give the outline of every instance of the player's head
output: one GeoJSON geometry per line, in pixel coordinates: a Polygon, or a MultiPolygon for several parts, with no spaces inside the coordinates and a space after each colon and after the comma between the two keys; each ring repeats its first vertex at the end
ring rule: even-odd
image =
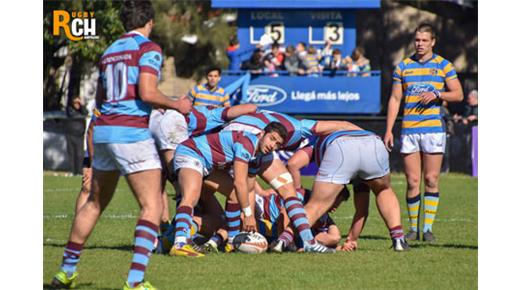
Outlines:
{"type": "Polygon", "coordinates": [[[143,28],[147,28],[150,32],[153,25],[154,11],[152,4],[150,0],[128,0],[123,2],[120,13],[120,17],[126,32],[136,29],[143,28]]]}
{"type": "Polygon", "coordinates": [[[221,69],[220,67],[212,66],[213,67],[209,67],[206,71],[206,77],[207,83],[210,88],[213,88],[217,86],[221,78],[221,69]]]}
{"type": "Polygon", "coordinates": [[[355,61],[357,61],[360,57],[364,55],[365,52],[363,48],[358,46],[359,47],[355,47],[355,48],[352,52],[352,59],[355,61]]]}
{"type": "Polygon", "coordinates": [[[271,51],[274,53],[278,53],[279,49],[280,49],[280,45],[276,42],[274,42],[271,46],[271,51]]]}
{"type": "Polygon", "coordinates": [[[259,144],[259,148],[261,153],[266,154],[273,151],[278,150],[285,142],[288,135],[287,129],[279,122],[270,122],[264,129],[264,134],[261,138],[259,144]]]}
{"type": "Polygon", "coordinates": [[[296,45],[296,50],[297,52],[301,52],[306,50],[306,44],[303,42],[298,42],[297,47],[296,45]]]}
{"type": "Polygon", "coordinates": [[[414,44],[416,53],[420,56],[432,53],[435,43],[436,39],[436,35],[434,27],[428,23],[422,23],[415,29],[414,44]]]}

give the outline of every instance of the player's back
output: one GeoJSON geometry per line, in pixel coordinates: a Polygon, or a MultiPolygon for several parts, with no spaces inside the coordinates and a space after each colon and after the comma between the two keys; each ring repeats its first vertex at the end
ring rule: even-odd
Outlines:
{"type": "Polygon", "coordinates": [[[186,121],[188,124],[188,130],[191,136],[197,136],[209,133],[226,123],[228,120],[227,113],[231,107],[200,106],[194,106],[190,114],[186,117],[186,121]]]}
{"type": "Polygon", "coordinates": [[[305,139],[313,135],[313,129],[317,121],[309,120],[299,120],[288,115],[271,111],[261,111],[255,113],[247,114],[239,117],[231,121],[230,123],[239,123],[254,127],[262,130],[271,122],[279,122],[287,129],[288,133],[287,142],[284,144],[282,149],[290,150],[298,148],[299,144],[305,139]]]}
{"type": "Polygon", "coordinates": [[[100,59],[100,70],[103,88],[106,96],[100,105],[100,116],[95,122],[94,143],[124,143],[135,142],[151,138],[148,126],[149,117],[152,107],[141,100],[138,92],[139,74],[143,72],[152,73],[160,77],[160,69],[162,61],[162,53],[159,46],[137,32],[131,32],[124,35],[107,48],[100,59]]]}

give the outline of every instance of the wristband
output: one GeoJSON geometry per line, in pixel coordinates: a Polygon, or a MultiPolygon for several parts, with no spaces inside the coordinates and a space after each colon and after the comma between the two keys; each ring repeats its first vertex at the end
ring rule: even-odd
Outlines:
{"type": "Polygon", "coordinates": [[[441,92],[437,90],[434,90],[433,92],[437,99],[441,99],[441,92]]]}
{"type": "Polygon", "coordinates": [[[242,208],[243,214],[244,212],[245,217],[250,217],[252,215],[252,211],[250,207],[249,206],[245,208],[242,208]]]}

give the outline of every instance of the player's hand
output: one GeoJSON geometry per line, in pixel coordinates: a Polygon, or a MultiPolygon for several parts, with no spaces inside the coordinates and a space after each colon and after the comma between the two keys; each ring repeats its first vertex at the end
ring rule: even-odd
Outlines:
{"type": "Polygon", "coordinates": [[[177,105],[175,109],[181,113],[182,114],[188,114],[191,110],[193,105],[190,99],[186,96],[182,96],[176,101],[176,105],[177,105]]]}
{"type": "Polygon", "coordinates": [[[386,132],[384,138],[384,142],[386,149],[390,152],[391,152],[394,146],[394,141],[393,133],[389,131],[390,132],[386,132]]]}
{"type": "Polygon", "coordinates": [[[433,101],[437,99],[436,95],[432,92],[425,92],[420,95],[421,99],[420,103],[424,105],[426,105],[433,101]]]}
{"type": "Polygon", "coordinates": [[[347,251],[349,252],[354,251],[356,250],[358,246],[356,241],[354,241],[346,240],[341,248],[342,251],[347,251]]]}
{"type": "Polygon", "coordinates": [[[243,231],[248,232],[257,232],[256,221],[253,215],[252,215],[248,217],[244,217],[243,227],[243,231]]]}

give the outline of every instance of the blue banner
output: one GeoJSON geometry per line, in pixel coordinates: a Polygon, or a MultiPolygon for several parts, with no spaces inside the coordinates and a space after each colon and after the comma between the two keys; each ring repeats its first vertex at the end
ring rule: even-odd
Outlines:
{"type": "MultiPolygon", "coordinates": [[[[248,85],[247,94],[243,94],[240,103],[252,103],[257,105],[262,109],[273,110],[279,112],[293,114],[375,114],[380,113],[380,76],[358,77],[346,76],[324,77],[292,76],[283,76],[273,77],[252,75],[248,85]]],[[[236,81],[244,76],[223,75],[220,85],[225,87],[234,83],[234,87],[241,87],[236,81]]]]}

